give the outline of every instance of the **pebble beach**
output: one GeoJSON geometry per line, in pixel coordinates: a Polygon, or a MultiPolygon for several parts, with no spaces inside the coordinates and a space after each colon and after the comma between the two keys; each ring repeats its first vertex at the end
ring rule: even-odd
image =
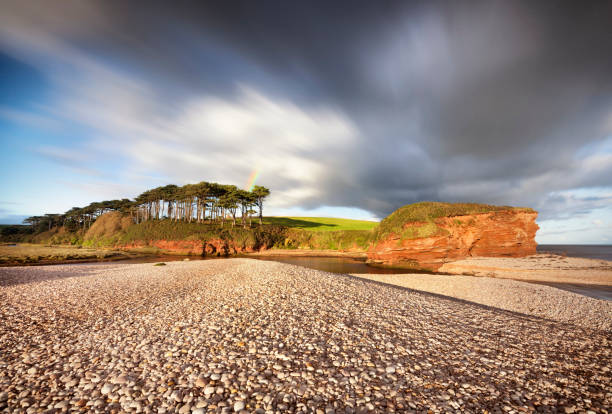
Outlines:
{"type": "Polygon", "coordinates": [[[281,263],[243,259],[171,262],[159,267],[152,264],[98,264],[0,268],[0,412],[41,412],[246,413],[312,412],[317,413],[414,412],[508,412],[608,413],[612,404],[612,335],[609,322],[612,315],[611,304],[542,285],[530,293],[520,281],[480,278],[471,279],[502,284],[486,289],[479,285],[469,286],[483,297],[453,297],[453,292],[427,292],[425,286],[408,288],[396,281],[372,280],[328,273],[281,263]],[[524,302],[544,293],[546,299],[536,304],[545,310],[526,312],[511,303],[524,302]],[[596,304],[597,312],[585,311],[596,304]]]}

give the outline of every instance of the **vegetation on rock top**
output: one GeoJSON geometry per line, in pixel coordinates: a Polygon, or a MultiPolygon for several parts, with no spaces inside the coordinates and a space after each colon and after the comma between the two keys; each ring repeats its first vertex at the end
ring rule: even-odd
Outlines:
{"type": "MultiPolygon", "coordinates": [[[[114,238],[106,239],[108,245],[127,244],[133,242],[159,240],[198,240],[202,241],[223,240],[245,249],[258,249],[265,246],[269,248],[274,246],[279,247],[283,245],[285,236],[282,228],[277,226],[256,225],[245,228],[237,226],[233,227],[228,223],[224,225],[217,223],[198,223],[176,222],[167,219],[150,221],[132,225],[120,232],[115,234],[114,238]]],[[[102,242],[97,239],[97,243],[102,242]]]]}
{"type": "Polygon", "coordinates": [[[497,211],[533,211],[532,209],[519,207],[486,205],[488,204],[465,203],[426,202],[420,202],[401,207],[382,220],[375,230],[374,240],[381,240],[392,234],[398,235],[403,239],[410,239],[430,237],[438,234],[443,235],[446,231],[435,224],[435,220],[440,218],[476,214],[487,213],[497,211]],[[414,223],[413,226],[406,227],[406,223],[414,223]]]}
{"type": "Polygon", "coordinates": [[[367,249],[373,233],[369,230],[357,230],[363,227],[370,228],[377,223],[352,220],[325,218],[316,218],[305,220],[277,217],[265,218],[263,226],[255,223],[246,228],[238,226],[232,227],[230,223],[207,222],[203,223],[165,220],[151,220],[126,226],[126,217],[113,212],[100,216],[85,235],[83,246],[109,247],[129,244],[135,242],[147,242],[157,240],[179,241],[184,240],[199,240],[203,241],[222,240],[244,249],[274,248],[289,249],[315,249],[330,250],[367,249]],[[327,227],[321,230],[316,226],[327,227]]]}

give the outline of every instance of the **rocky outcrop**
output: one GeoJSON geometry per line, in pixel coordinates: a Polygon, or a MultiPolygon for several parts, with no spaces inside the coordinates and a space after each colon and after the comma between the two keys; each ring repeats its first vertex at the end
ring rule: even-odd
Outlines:
{"type": "Polygon", "coordinates": [[[536,254],[535,234],[539,227],[535,222],[537,211],[510,209],[483,213],[436,218],[431,222],[415,222],[405,223],[402,234],[412,235],[408,237],[393,233],[373,243],[368,250],[368,263],[397,267],[433,270],[437,270],[445,263],[473,256],[496,257],[519,257],[536,254]],[[428,233],[419,230],[435,224],[437,228],[433,235],[426,237],[418,237],[419,234],[428,233]]]}
{"type": "Polygon", "coordinates": [[[225,256],[238,254],[245,253],[251,253],[257,251],[253,248],[240,246],[234,242],[220,239],[212,239],[204,242],[203,247],[203,255],[208,256],[225,256]]]}

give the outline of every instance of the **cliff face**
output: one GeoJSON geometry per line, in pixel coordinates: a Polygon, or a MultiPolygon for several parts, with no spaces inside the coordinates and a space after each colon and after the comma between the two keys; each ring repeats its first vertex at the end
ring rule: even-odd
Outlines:
{"type": "Polygon", "coordinates": [[[501,210],[491,212],[435,218],[432,222],[411,222],[404,225],[404,231],[417,237],[405,238],[393,233],[373,243],[368,250],[368,263],[400,267],[436,270],[445,263],[473,256],[504,257],[520,257],[536,254],[535,234],[539,227],[535,222],[537,212],[521,210],[501,210]],[[418,237],[419,234],[427,234],[433,232],[421,230],[433,225],[438,226],[434,234],[426,237],[418,237]]]}
{"type": "Polygon", "coordinates": [[[201,241],[189,240],[153,240],[148,242],[142,241],[137,241],[126,244],[116,245],[115,247],[125,250],[140,249],[150,247],[156,248],[168,253],[186,255],[202,255],[203,251],[203,244],[201,241]]]}
{"type": "MultiPolygon", "coordinates": [[[[152,240],[147,242],[143,241],[134,242],[124,245],[120,245],[115,247],[127,250],[137,249],[151,247],[159,249],[163,253],[186,255],[209,256],[226,256],[234,254],[247,253],[251,253],[257,250],[252,248],[240,246],[236,243],[230,242],[220,239],[205,240],[207,241],[191,240],[152,240]]],[[[267,248],[264,245],[263,249],[267,248]]]]}

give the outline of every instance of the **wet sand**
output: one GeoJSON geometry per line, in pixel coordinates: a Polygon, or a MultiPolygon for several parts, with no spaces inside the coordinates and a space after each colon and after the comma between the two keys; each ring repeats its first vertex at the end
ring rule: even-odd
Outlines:
{"type": "Polygon", "coordinates": [[[520,280],[533,282],[562,283],[586,285],[612,286],[612,262],[598,259],[593,259],[570,257],[548,254],[539,254],[521,258],[499,258],[477,257],[446,263],[440,268],[439,272],[462,275],[480,276],[520,280]]]}

